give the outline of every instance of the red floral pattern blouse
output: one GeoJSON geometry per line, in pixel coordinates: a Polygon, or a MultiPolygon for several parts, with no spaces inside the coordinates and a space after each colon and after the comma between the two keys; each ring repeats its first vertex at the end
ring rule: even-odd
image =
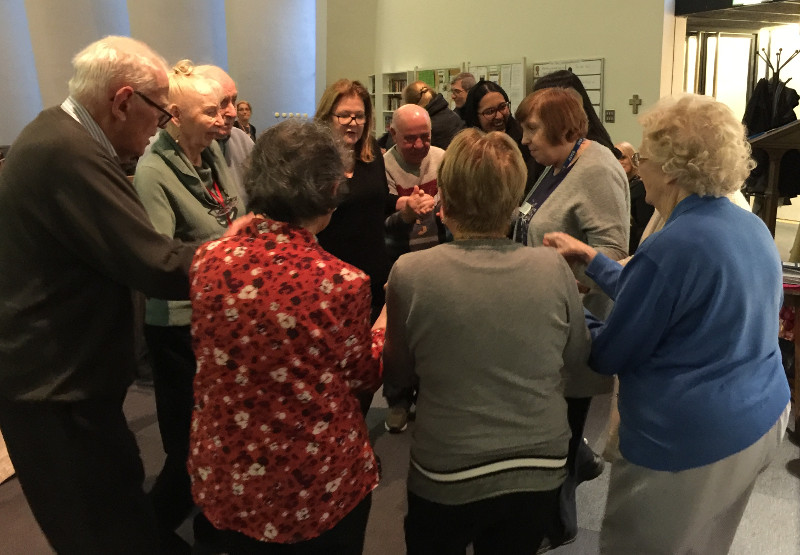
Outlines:
{"type": "Polygon", "coordinates": [[[205,244],[196,253],[191,271],[192,329],[198,371],[194,383],[195,406],[192,423],[189,468],[194,499],[216,527],[238,531],[265,542],[290,543],[314,538],[333,527],[375,488],[379,478],[365,423],[354,391],[375,391],[379,385],[379,361],[374,357],[370,326],[370,287],[367,275],[329,254],[318,245],[313,235],[302,228],[258,217],[236,235],[205,244]]]}

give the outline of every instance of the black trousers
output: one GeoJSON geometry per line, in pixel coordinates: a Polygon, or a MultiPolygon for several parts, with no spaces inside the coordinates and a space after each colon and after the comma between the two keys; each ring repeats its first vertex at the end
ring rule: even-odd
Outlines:
{"type": "Polygon", "coordinates": [[[158,552],[155,522],[151,506],[142,488],[144,473],[134,435],[129,429],[122,411],[124,395],[112,398],[87,400],[75,402],[0,402],[0,425],[21,486],[35,518],[54,550],[61,555],[114,554],[146,554],[158,552]]]}
{"type": "Polygon", "coordinates": [[[568,421],[572,435],[569,443],[567,465],[568,475],[561,489],[560,500],[561,517],[564,527],[564,538],[550,538],[552,546],[559,545],[563,539],[574,537],[578,530],[576,496],[576,490],[579,483],[577,473],[577,468],[595,455],[583,440],[585,424],[592,398],[571,398],[566,398],[568,421]]]}
{"type": "Polygon", "coordinates": [[[191,484],[186,464],[189,452],[189,439],[193,404],[193,381],[196,371],[196,363],[191,343],[190,326],[154,326],[146,325],[144,331],[153,372],[157,415],[163,447],[167,458],[149,494],[154,509],[159,530],[164,535],[171,533],[188,517],[194,506],[191,491],[191,484]]]}
{"type": "Polygon", "coordinates": [[[405,520],[405,535],[408,555],[464,555],[468,545],[472,542],[475,555],[530,555],[536,552],[544,537],[557,537],[562,534],[558,506],[558,489],[546,491],[510,493],[461,505],[444,505],[427,500],[412,493],[408,492],[408,513],[405,520]]]}
{"type": "Polygon", "coordinates": [[[214,533],[213,546],[216,550],[234,555],[362,555],[365,537],[365,533],[371,507],[371,492],[358,505],[330,530],[313,539],[291,544],[268,543],[260,541],[238,532],[227,530],[219,530],[214,533]]]}

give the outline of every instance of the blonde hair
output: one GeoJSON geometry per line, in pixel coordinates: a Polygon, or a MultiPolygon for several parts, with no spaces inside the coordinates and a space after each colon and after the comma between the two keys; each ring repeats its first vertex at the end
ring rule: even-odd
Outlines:
{"type": "Polygon", "coordinates": [[[438,173],[438,185],[448,222],[461,232],[485,233],[506,232],[511,216],[522,196],[527,176],[527,171],[519,148],[506,133],[497,131],[486,134],[476,128],[470,128],[457,134],[447,149],[438,173]]]}
{"type": "Polygon", "coordinates": [[[223,95],[223,91],[221,86],[216,80],[206,77],[200,73],[194,65],[191,60],[185,59],[176,63],[169,74],[169,103],[180,106],[187,92],[203,95],[211,94],[216,96],[218,101],[223,95]]]}
{"type": "Polygon", "coordinates": [[[673,98],[665,98],[658,101],[654,107],[638,118],[643,128],[641,155],[661,165],[662,171],[680,187],[686,191],[702,196],[721,197],[739,190],[755,164],[750,156],[751,150],[746,138],[745,129],[727,106],[707,96],[688,94],[673,98]]]}
{"type": "Polygon", "coordinates": [[[355,146],[356,156],[365,163],[371,162],[376,157],[373,148],[373,138],[372,133],[374,117],[373,109],[368,90],[358,81],[353,81],[346,79],[340,79],[332,84],[324,91],[315,114],[314,119],[331,127],[334,108],[342,98],[351,97],[356,97],[361,99],[364,105],[366,118],[362,135],[355,146]]]}
{"type": "Polygon", "coordinates": [[[151,92],[156,89],[155,77],[158,72],[167,73],[167,65],[164,59],[143,42],[128,37],[116,36],[107,36],[89,45],[75,55],[72,61],[73,74],[69,81],[69,94],[84,106],[92,108],[108,101],[109,90],[116,90],[127,85],[143,93],[151,92]]]}
{"type": "Polygon", "coordinates": [[[402,92],[402,96],[404,104],[413,104],[425,107],[432,100],[436,93],[425,81],[415,81],[404,88],[402,92]]]}

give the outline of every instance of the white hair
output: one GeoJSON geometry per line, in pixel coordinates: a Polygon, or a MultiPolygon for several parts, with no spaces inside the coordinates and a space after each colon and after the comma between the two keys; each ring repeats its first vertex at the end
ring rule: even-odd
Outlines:
{"type": "Polygon", "coordinates": [[[85,106],[90,107],[106,101],[110,92],[128,84],[136,90],[152,91],[156,72],[167,72],[167,65],[164,59],[143,42],[128,37],[116,36],[108,36],[89,45],[75,55],[72,61],[74,71],[69,83],[69,94],[85,106]]]}

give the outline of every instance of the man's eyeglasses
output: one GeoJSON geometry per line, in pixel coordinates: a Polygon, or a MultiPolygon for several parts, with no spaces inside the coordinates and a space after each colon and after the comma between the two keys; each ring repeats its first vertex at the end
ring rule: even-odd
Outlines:
{"type": "Polygon", "coordinates": [[[491,118],[498,112],[502,113],[509,109],[510,105],[510,102],[504,102],[494,107],[486,109],[478,113],[483,116],[487,118],[491,118]]]}
{"type": "Polygon", "coordinates": [[[456,95],[460,95],[465,93],[468,92],[462,89],[453,87],[451,90],[452,94],[456,95]]]}
{"type": "Polygon", "coordinates": [[[334,114],[334,116],[337,120],[340,125],[349,125],[353,120],[359,125],[363,125],[366,121],[366,114],[334,114]]]}
{"type": "Polygon", "coordinates": [[[140,97],[144,102],[153,107],[157,109],[160,113],[158,121],[158,128],[164,128],[168,122],[172,119],[173,115],[165,109],[152,100],[147,96],[139,91],[133,91],[136,95],[140,97]]]}
{"type": "Polygon", "coordinates": [[[641,155],[637,152],[636,154],[635,152],[631,158],[634,165],[638,165],[642,159],[640,156],[641,155]]]}

